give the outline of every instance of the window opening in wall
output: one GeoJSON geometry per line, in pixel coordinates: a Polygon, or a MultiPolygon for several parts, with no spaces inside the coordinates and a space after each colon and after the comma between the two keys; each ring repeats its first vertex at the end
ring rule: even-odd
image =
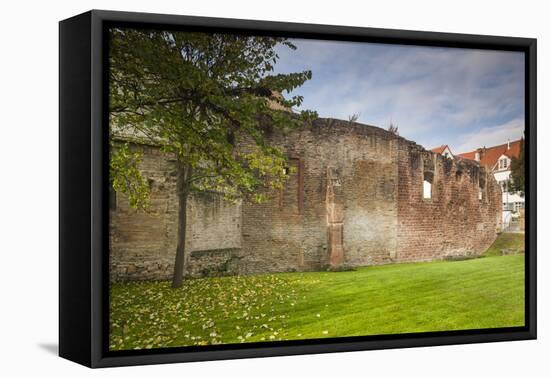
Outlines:
{"type": "Polygon", "coordinates": [[[484,198],[484,195],[486,183],[486,179],[485,176],[481,175],[479,176],[478,185],[479,183],[478,192],[478,198],[481,202],[484,198]]]}
{"type": "Polygon", "coordinates": [[[426,167],[424,167],[423,182],[423,199],[431,199],[433,195],[433,189],[434,173],[430,170],[426,170],[426,167]]]}
{"type": "Polygon", "coordinates": [[[423,182],[423,198],[426,199],[431,199],[432,195],[432,185],[429,181],[425,180],[423,182]]]}

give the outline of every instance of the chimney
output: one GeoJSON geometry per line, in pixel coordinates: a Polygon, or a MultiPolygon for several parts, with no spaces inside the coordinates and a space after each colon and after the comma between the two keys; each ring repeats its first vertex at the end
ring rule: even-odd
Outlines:
{"type": "Polygon", "coordinates": [[[475,153],[475,161],[479,162],[480,161],[481,153],[482,149],[480,148],[478,148],[475,153]]]}
{"type": "Polygon", "coordinates": [[[508,139],[507,144],[507,150],[511,149],[510,148],[510,139],[508,139]]]}

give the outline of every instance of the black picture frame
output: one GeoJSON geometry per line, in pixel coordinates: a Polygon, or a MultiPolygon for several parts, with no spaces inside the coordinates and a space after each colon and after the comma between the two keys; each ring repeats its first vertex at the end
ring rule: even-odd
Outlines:
{"type": "Polygon", "coordinates": [[[503,341],[535,339],[537,325],[536,308],[536,43],[537,39],[335,26],[152,14],[93,10],[60,22],[59,27],[59,220],[59,356],[90,367],[102,367],[289,355],[503,341]],[[526,220],[525,327],[337,338],[331,339],[226,345],[115,352],[108,352],[108,208],[109,204],[107,132],[106,49],[105,29],[110,25],[115,25],[209,31],[225,31],[322,39],[517,51],[525,52],[525,78],[526,202],[527,216],[526,220]]]}

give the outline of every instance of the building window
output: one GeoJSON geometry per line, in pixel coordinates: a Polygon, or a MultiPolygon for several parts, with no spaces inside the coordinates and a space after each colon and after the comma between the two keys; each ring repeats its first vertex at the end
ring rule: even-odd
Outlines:
{"type": "Polygon", "coordinates": [[[499,169],[507,169],[508,167],[508,159],[506,158],[504,158],[499,160],[499,169]]]}
{"type": "Polygon", "coordinates": [[[500,184],[502,192],[505,193],[508,191],[508,181],[506,180],[502,181],[501,180],[500,184]]]}
{"type": "Polygon", "coordinates": [[[522,202],[515,202],[514,205],[514,211],[519,211],[519,210],[524,208],[524,203],[522,202]]]}

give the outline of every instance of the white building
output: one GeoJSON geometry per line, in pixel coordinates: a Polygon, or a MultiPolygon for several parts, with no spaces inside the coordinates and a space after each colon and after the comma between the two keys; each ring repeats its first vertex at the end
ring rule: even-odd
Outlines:
{"type": "Polygon", "coordinates": [[[510,142],[496,146],[479,148],[474,151],[458,154],[459,157],[477,161],[492,171],[496,180],[500,184],[502,191],[503,213],[503,220],[504,224],[508,224],[518,211],[520,209],[524,208],[524,198],[517,193],[510,190],[511,172],[511,161],[512,157],[519,157],[521,140],[510,142]]]}

